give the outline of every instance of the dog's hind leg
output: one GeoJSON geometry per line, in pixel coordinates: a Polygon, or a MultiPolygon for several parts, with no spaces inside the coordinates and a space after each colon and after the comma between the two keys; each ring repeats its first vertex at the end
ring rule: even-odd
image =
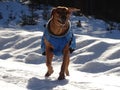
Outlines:
{"type": "Polygon", "coordinates": [[[65,72],[67,76],[69,76],[69,72],[68,68],[69,64],[69,56],[70,52],[69,49],[69,45],[67,44],[64,49],[63,52],[63,62],[61,68],[60,74],[59,75],[58,80],[62,80],[65,79],[65,72]]]}

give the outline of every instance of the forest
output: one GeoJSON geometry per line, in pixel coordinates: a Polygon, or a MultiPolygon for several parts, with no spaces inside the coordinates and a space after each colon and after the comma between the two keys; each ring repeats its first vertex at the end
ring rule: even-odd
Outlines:
{"type": "MultiPolygon", "coordinates": [[[[95,17],[104,19],[105,20],[115,21],[120,22],[120,14],[119,10],[120,6],[118,0],[29,0],[33,3],[42,4],[56,6],[60,5],[63,6],[75,7],[80,9],[82,14],[87,15],[91,15],[95,17]]],[[[22,0],[25,1],[27,0],[22,0]]]]}
{"type": "Polygon", "coordinates": [[[84,15],[89,16],[89,15],[93,16],[97,18],[104,19],[106,21],[111,21],[120,22],[120,12],[119,10],[120,6],[118,0],[0,0],[1,2],[8,1],[17,1],[23,3],[30,1],[29,2],[31,3],[30,6],[31,7],[37,6],[38,4],[38,6],[42,4],[46,5],[57,6],[61,5],[62,6],[75,7],[80,9],[80,14],[81,12],[83,16],[84,15]]]}

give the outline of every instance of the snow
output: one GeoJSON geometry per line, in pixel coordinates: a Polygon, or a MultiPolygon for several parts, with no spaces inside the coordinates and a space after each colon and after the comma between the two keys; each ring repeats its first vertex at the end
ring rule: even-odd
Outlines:
{"type": "Polygon", "coordinates": [[[4,4],[0,2],[0,11],[4,16],[5,17],[1,20],[0,18],[0,74],[0,90],[6,90],[10,89],[15,90],[120,90],[120,35],[120,31],[116,29],[111,32],[110,32],[106,30],[106,26],[107,24],[102,20],[92,18],[92,17],[88,18],[84,16],[79,17],[75,16],[72,15],[71,20],[72,25],[72,29],[73,29],[75,34],[77,43],[77,47],[73,54],[70,55],[70,67],[69,65],[70,76],[67,76],[65,80],[57,80],[59,73],[62,61],[62,57],[54,57],[53,62],[54,73],[48,78],[45,78],[44,75],[45,74],[47,70],[45,62],[45,56],[41,56],[41,49],[40,47],[41,39],[43,32],[44,28],[43,25],[47,22],[41,19],[40,21],[37,25],[31,26],[27,26],[21,27],[16,24],[16,20],[20,20],[20,17],[16,14],[17,19],[13,21],[7,25],[4,23],[8,17],[8,12],[9,14],[11,10],[5,10],[6,5],[8,5],[11,7],[8,9],[15,9],[14,13],[18,13],[20,15],[20,11],[23,10],[28,13],[28,8],[19,4],[15,2],[14,3],[4,2],[4,4]],[[82,27],[76,27],[76,21],[81,20],[82,27]],[[14,25],[14,27],[12,26],[10,25],[14,25]]]}

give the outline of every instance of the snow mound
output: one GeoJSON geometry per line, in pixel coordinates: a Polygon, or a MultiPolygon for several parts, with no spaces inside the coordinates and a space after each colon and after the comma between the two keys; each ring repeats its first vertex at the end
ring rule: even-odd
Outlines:
{"type": "Polygon", "coordinates": [[[8,53],[4,53],[6,54],[1,54],[0,57],[0,59],[6,60],[7,59],[12,57],[13,56],[8,53]]]}
{"type": "Polygon", "coordinates": [[[25,63],[32,64],[38,64],[45,63],[45,58],[39,54],[37,53],[31,53],[27,55],[25,59],[25,63]]]}
{"type": "Polygon", "coordinates": [[[120,76],[120,67],[116,67],[116,68],[110,70],[105,73],[105,74],[110,75],[111,75],[111,74],[116,76],[120,76]]]}
{"type": "Polygon", "coordinates": [[[87,63],[89,61],[98,59],[101,60],[112,60],[120,58],[119,52],[120,54],[120,49],[119,44],[120,44],[119,40],[110,39],[104,38],[104,39],[92,37],[90,37],[86,35],[78,35],[77,38],[77,47],[74,53],[73,52],[73,56],[71,56],[71,60],[76,64],[79,64],[77,63],[82,64],[87,63]],[[74,56],[75,54],[76,56],[76,57],[74,56]]]}
{"type": "Polygon", "coordinates": [[[115,68],[120,66],[120,61],[118,62],[110,63],[102,62],[98,61],[100,62],[96,61],[93,61],[89,62],[82,66],[79,70],[84,72],[95,73],[99,73],[103,72],[108,71],[115,68]]]}

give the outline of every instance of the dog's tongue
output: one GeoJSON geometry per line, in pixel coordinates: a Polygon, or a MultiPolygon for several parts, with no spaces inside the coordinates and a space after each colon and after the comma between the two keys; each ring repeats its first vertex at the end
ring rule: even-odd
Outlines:
{"type": "Polygon", "coordinates": [[[65,24],[65,21],[67,20],[62,19],[57,21],[60,22],[58,23],[65,24]]]}

